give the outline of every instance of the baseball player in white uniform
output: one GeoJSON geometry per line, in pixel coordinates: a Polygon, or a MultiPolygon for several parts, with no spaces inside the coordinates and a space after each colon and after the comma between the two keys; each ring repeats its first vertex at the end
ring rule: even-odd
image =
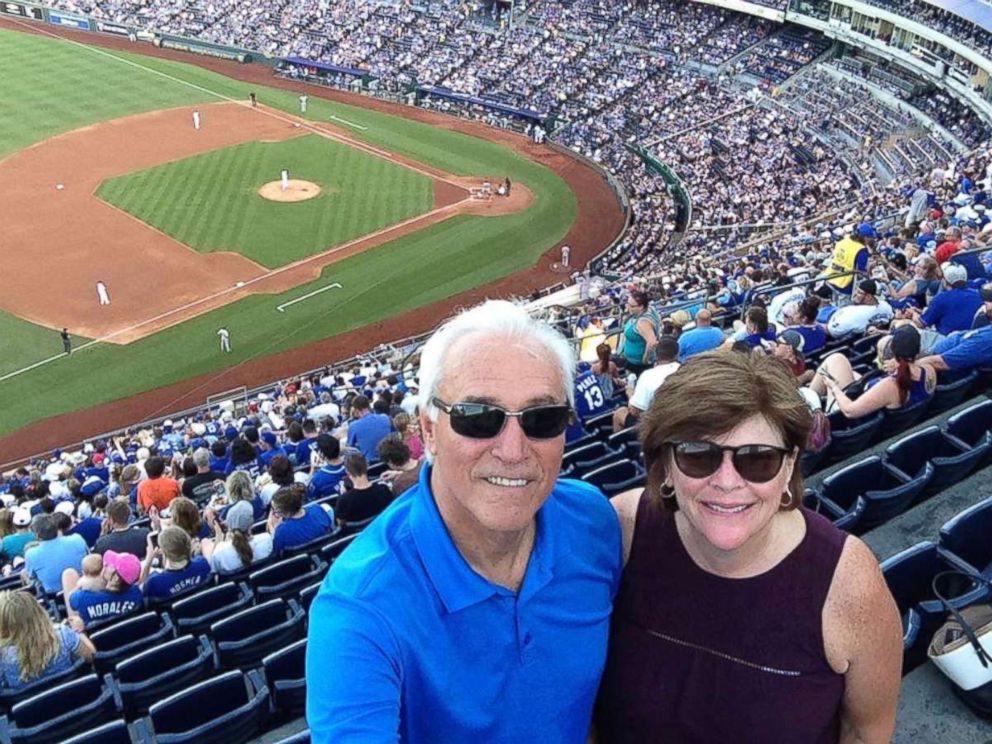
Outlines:
{"type": "Polygon", "coordinates": [[[220,341],[220,348],[222,352],[231,352],[230,339],[230,335],[229,331],[226,327],[222,327],[217,331],[220,341]]]}
{"type": "Polygon", "coordinates": [[[564,266],[570,266],[570,254],[571,250],[570,246],[566,244],[561,246],[561,264],[564,266]]]}
{"type": "Polygon", "coordinates": [[[98,295],[99,303],[102,306],[107,305],[108,307],[111,303],[108,290],[105,284],[102,280],[98,280],[96,284],[96,291],[98,295]]]}
{"type": "Polygon", "coordinates": [[[200,118],[200,114],[198,110],[193,110],[192,115],[193,125],[195,130],[200,130],[201,122],[200,118]]]}
{"type": "Polygon", "coordinates": [[[300,110],[302,114],[306,114],[307,110],[308,102],[309,98],[307,94],[299,95],[300,110]]]}

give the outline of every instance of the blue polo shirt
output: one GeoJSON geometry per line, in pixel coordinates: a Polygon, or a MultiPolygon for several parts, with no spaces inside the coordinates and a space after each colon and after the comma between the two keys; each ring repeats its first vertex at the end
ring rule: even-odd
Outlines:
{"type": "Polygon", "coordinates": [[[941,335],[947,335],[955,331],[966,330],[970,328],[975,314],[983,304],[978,290],[967,288],[955,288],[941,291],[933,298],[921,317],[921,321],[928,326],[933,326],[941,335]]]}
{"type": "Polygon", "coordinates": [[[392,431],[391,420],[386,414],[371,413],[350,423],[348,429],[348,444],[359,449],[370,463],[379,459],[377,449],[379,442],[392,431]]]}
{"type": "Polygon", "coordinates": [[[307,715],[313,742],[401,742],[408,744],[555,742],[559,744],[585,744],[601,671],[605,663],[611,605],[619,583],[622,564],[620,528],[615,514],[599,490],[578,481],[560,480],[538,513],[535,543],[519,594],[493,583],[474,571],[456,548],[439,513],[430,490],[430,466],[424,466],[418,484],[407,490],[368,527],[334,563],[311,607],[307,653],[307,715]]]}

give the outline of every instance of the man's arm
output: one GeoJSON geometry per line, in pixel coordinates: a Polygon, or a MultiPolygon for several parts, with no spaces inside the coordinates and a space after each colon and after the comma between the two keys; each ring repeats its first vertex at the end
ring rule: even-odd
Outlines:
{"type": "Polygon", "coordinates": [[[930,367],[936,371],[948,371],[950,368],[944,360],[942,356],[938,355],[931,355],[917,360],[917,365],[925,365],[930,367]]]}
{"type": "Polygon", "coordinates": [[[396,744],[399,740],[400,704],[403,677],[398,646],[392,630],[376,611],[357,602],[329,594],[324,586],[311,606],[306,659],[307,717],[313,744],[396,744]]]}

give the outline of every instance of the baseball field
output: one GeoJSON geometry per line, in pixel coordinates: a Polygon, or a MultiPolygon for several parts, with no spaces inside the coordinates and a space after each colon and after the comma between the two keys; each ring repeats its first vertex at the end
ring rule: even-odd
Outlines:
{"type": "Polygon", "coordinates": [[[125,43],[3,22],[0,36],[0,258],[0,463],[50,445],[203,402],[208,392],[275,379],[432,327],[458,304],[549,284],[553,249],[568,241],[580,259],[601,250],[622,224],[619,207],[599,175],[579,162],[508,133],[422,111],[311,88],[307,113],[300,114],[298,84],[275,80],[265,67],[189,57],[141,46],[156,57],[125,50],[125,43]],[[508,177],[514,183],[510,198],[475,199],[470,192],[508,177]],[[65,356],[58,331],[65,326],[73,335],[74,353],[65,356]],[[99,280],[108,286],[112,304],[100,306],[94,287],[99,280]],[[216,332],[228,327],[233,351],[221,353],[216,332]],[[302,186],[294,196],[279,184],[282,170],[302,186]],[[600,214],[584,216],[583,202],[600,204],[600,214]],[[249,91],[257,94],[258,108],[248,104],[249,91]]]}

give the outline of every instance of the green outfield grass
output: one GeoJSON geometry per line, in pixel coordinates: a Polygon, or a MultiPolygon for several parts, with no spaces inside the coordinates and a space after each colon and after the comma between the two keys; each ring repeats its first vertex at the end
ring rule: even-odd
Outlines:
{"type": "MultiPolygon", "coordinates": [[[[353,131],[357,137],[458,175],[507,175],[530,188],[536,198],[528,211],[494,218],[460,216],[328,267],[320,279],[277,296],[253,296],[125,347],[99,344],[0,383],[0,433],[7,433],[38,419],[121,398],[197,375],[212,372],[263,354],[289,349],[366,325],[459,293],[532,265],[544,251],[563,237],[575,218],[576,202],[569,188],[556,174],[500,146],[465,135],[356,107],[311,98],[307,118],[326,122],[333,115],[366,128],[353,131]],[[331,282],[340,282],[344,288],[325,292],[278,313],[275,306],[331,282]],[[217,349],[216,329],[223,324],[231,328],[233,353],[222,356],[217,349]]],[[[244,100],[253,88],[262,103],[295,113],[299,110],[296,92],[259,88],[186,64],[128,54],[112,53],[0,29],[0,156],[71,129],[128,114],[173,106],[218,101],[218,95],[244,100]]],[[[8,373],[59,352],[58,334],[0,313],[0,358],[8,373]]]]}
{"type": "Polygon", "coordinates": [[[217,150],[105,181],[97,190],[97,195],[199,252],[234,251],[273,269],[431,210],[433,203],[432,179],[410,169],[313,133],[286,141],[272,143],[252,142],[217,150]],[[323,189],[315,199],[296,203],[278,203],[262,198],[256,191],[264,184],[277,178],[283,167],[289,170],[292,178],[314,181],[323,189]]]}

